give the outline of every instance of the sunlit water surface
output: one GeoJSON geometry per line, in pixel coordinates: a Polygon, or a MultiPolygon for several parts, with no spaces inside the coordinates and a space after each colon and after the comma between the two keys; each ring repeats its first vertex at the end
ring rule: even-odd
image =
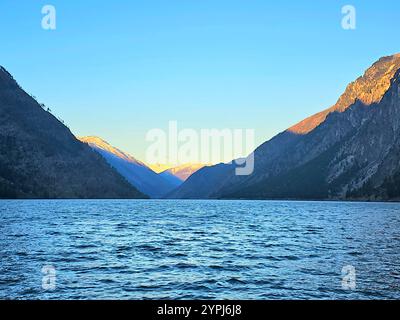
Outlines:
{"type": "Polygon", "coordinates": [[[380,203],[294,202],[258,201],[162,201],[132,200],[68,201],[0,201],[0,299],[359,299],[381,299],[400,298],[400,204],[380,203]],[[343,266],[353,266],[357,272],[354,291],[342,286],[343,279],[342,270],[343,266]],[[48,279],[46,271],[45,265],[55,267],[55,278],[48,279]]]}

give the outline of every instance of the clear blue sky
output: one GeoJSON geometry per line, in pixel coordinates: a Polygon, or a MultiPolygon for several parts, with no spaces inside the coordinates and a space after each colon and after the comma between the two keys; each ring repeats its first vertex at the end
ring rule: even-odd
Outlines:
{"type": "Polygon", "coordinates": [[[24,89],[52,108],[54,114],[62,118],[76,135],[98,135],[143,160],[146,146],[145,135],[150,128],[166,128],[169,120],[178,120],[180,127],[201,128],[255,128],[258,144],[306,117],[333,104],[348,83],[363,73],[368,66],[380,57],[400,51],[399,33],[400,0],[379,1],[365,0],[338,1],[334,0],[273,1],[261,0],[143,0],[139,1],[65,0],[1,0],[0,5],[0,63],[11,72],[24,89]],[[41,28],[41,7],[47,4],[53,4],[57,10],[57,31],[46,31],[41,28]],[[341,28],[341,7],[347,4],[353,4],[357,10],[357,29],[349,31],[341,28]]]}

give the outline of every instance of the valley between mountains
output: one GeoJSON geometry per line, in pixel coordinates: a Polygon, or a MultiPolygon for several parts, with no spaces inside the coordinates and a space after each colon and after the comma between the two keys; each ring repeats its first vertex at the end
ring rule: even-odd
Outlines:
{"type": "Polygon", "coordinates": [[[367,69],[363,76],[351,82],[335,104],[289,128],[258,147],[254,152],[255,170],[250,176],[235,176],[236,164],[219,164],[213,165],[187,164],[176,167],[157,165],[148,165],[96,136],[76,138],[68,128],[23,90],[6,69],[0,68],[0,198],[105,198],[232,199],[353,200],[390,201],[400,200],[400,53],[380,59],[367,69]]]}

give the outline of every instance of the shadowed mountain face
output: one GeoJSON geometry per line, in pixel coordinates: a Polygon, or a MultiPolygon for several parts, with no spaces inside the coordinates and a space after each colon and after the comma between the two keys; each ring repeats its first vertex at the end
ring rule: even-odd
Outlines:
{"type": "Polygon", "coordinates": [[[98,137],[83,137],[79,138],[82,142],[86,143],[97,152],[130,183],[143,193],[150,196],[152,198],[160,198],[174,189],[182,183],[180,180],[176,181],[171,177],[165,177],[160,174],[158,174],[153,171],[143,163],[139,161],[132,156],[112,146],[102,139],[98,137]]]}
{"type": "Polygon", "coordinates": [[[400,175],[400,149],[399,145],[400,123],[399,79],[400,54],[382,58],[367,70],[365,74],[347,87],[345,92],[334,106],[299,123],[260,146],[254,153],[255,161],[255,172],[247,177],[235,176],[234,165],[222,165],[204,168],[193,175],[180,187],[169,196],[173,198],[238,198],[261,199],[344,199],[348,198],[365,199],[395,199],[400,198],[398,183],[400,175]]]}
{"type": "Polygon", "coordinates": [[[67,128],[51,114],[43,110],[41,106],[30,96],[23,91],[8,72],[4,68],[0,68],[0,198],[141,198],[145,196],[134,188],[105,162],[103,158],[86,145],[77,140],[67,128]]]}

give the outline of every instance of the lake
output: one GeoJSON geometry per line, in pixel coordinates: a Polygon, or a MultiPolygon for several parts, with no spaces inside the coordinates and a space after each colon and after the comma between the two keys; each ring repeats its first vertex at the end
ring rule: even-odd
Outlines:
{"type": "Polygon", "coordinates": [[[0,299],[400,299],[400,204],[391,203],[297,202],[283,201],[190,201],[168,200],[0,200],[0,299]]]}

